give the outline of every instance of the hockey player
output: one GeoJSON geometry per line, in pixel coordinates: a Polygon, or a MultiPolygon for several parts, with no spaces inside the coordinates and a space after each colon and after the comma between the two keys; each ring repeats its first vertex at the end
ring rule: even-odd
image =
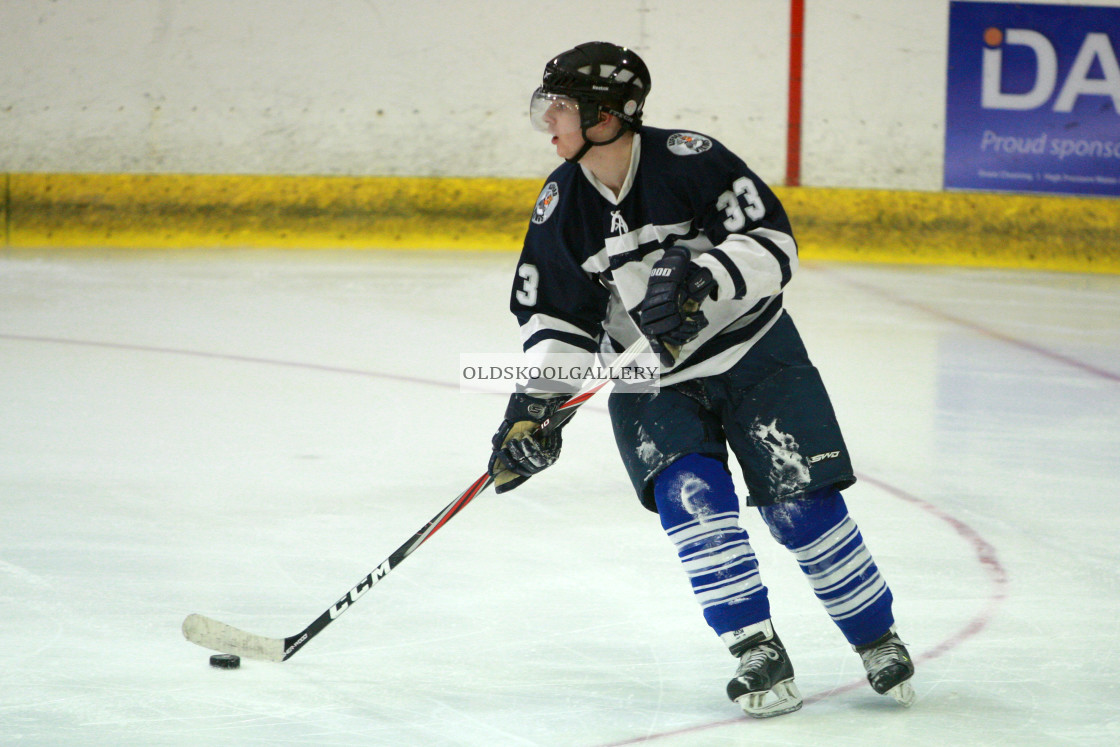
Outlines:
{"type": "MultiPolygon", "coordinates": [[[[767,595],[747,533],[739,524],[739,505],[728,467],[729,446],[748,486],[747,505],[756,506],[774,538],[793,553],[825,609],[863,661],[871,687],[909,706],[913,663],[893,624],[892,597],[839,493],[856,481],[827,392],[782,302],[782,293],[798,266],[797,247],[784,209],[769,187],[738,158],[713,138],[690,131],[643,127],[643,104],[652,84],[645,64],[633,51],[606,42],[590,42],[565,52],[549,62],[529,107],[532,125],[548,134],[563,164],[548,177],[531,217],[512,292],[511,307],[521,327],[524,348],[534,364],[547,365],[555,356],[620,351],[644,335],[663,363],[659,392],[640,394],[615,391],[608,402],[617,445],[640,502],[656,514],[677,551],[706,620],[740,663],[726,691],[751,717],[769,717],[797,710],[802,704],[791,663],[771,621],[767,595]]],[[[490,466],[498,493],[510,490],[555,462],[562,446],[559,430],[539,439],[534,434],[564,398],[521,390],[512,395],[494,440],[490,466]]]]}

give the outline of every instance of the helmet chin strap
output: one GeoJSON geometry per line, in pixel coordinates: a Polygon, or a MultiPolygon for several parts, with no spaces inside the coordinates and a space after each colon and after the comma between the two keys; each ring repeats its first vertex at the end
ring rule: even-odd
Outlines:
{"type": "Polygon", "coordinates": [[[564,159],[570,163],[578,163],[590,150],[597,143],[593,143],[586,138],[586,130],[583,131],[584,137],[584,144],[580,149],[573,157],[564,159]]]}
{"type": "MultiPolygon", "coordinates": [[[[585,143],[573,157],[564,159],[570,163],[577,163],[589,152],[592,147],[608,145],[620,139],[629,128],[620,121],[620,126],[618,132],[612,137],[605,141],[592,141],[588,138],[587,133],[590,128],[586,125],[581,127],[581,133],[585,143]]],[[[596,126],[600,123],[598,122],[591,126],[596,126]]]]}

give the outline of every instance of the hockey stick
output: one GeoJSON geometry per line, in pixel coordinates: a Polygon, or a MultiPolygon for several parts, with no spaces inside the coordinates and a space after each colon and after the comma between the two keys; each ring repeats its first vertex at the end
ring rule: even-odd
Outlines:
{"type": "MultiPolygon", "coordinates": [[[[493,477],[487,472],[482,475],[340,599],[300,632],[283,639],[273,638],[254,634],[198,614],[189,614],[181,626],[186,639],[203,647],[256,660],[282,662],[291,657],[332,622],[447,523],[493,482],[493,477]]],[[[546,434],[559,428],[571,418],[577,410],[609,382],[609,377],[590,380],[574,395],[558,408],[551,418],[542,423],[541,431],[546,434]]],[[[630,365],[649,344],[641,337],[610,364],[612,368],[619,369],[630,365]]]]}

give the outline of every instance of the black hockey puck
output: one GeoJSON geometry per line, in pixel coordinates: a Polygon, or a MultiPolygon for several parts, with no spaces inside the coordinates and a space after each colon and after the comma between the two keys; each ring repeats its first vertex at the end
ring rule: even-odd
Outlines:
{"type": "Polygon", "coordinates": [[[237,669],[240,665],[240,657],[236,655],[224,654],[218,654],[210,656],[210,665],[213,667],[227,669],[237,669]]]}

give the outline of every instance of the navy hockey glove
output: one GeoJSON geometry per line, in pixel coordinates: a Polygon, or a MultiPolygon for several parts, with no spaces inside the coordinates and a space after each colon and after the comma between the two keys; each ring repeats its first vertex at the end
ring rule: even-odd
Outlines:
{"type": "Polygon", "coordinates": [[[493,475],[496,493],[502,493],[517,487],[533,475],[549,467],[558,459],[562,444],[560,428],[543,437],[536,435],[541,423],[548,419],[564,401],[564,397],[540,398],[521,393],[514,393],[510,398],[503,421],[492,439],[493,452],[489,462],[489,473],[493,475]]]}
{"type": "Polygon", "coordinates": [[[652,349],[658,354],[663,365],[672,366],[683,345],[696,338],[709,322],[700,308],[702,301],[716,296],[717,284],[710,271],[693,263],[687,248],[675,246],[669,248],[651,271],[646,294],[639,311],[641,332],[649,338],[652,349]]]}

